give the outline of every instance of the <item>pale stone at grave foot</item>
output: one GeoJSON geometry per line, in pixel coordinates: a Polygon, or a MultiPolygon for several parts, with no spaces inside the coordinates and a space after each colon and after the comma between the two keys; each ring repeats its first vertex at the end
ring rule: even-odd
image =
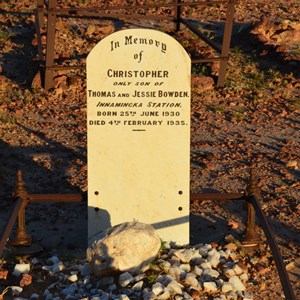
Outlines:
{"type": "Polygon", "coordinates": [[[117,225],[109,229],[106,235],[103,239],[94,241],[94,243],[87,249],[87,257],[93,273],[98,276],[104,276],[118,271],[122,272],[129,271],[133,273],[139,272],[144,267],[151,263],[157,254],[161,246],[161,241],[153,226],[137,222],[129,222],[117,225]]]}

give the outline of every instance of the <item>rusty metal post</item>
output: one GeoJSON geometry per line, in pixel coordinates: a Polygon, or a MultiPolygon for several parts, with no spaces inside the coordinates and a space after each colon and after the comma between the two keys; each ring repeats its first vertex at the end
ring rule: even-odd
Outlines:
{"type": "MultiPolygon", "coordinates": [[[[180,30],[181,16],[181,7],[182,6],[178,5],[175,8],[175,31],[179,31],[180,30]]],[[[181,0],[174,0],[177,4],[181,4],[181,0]]]]}
{"type": "MultiPolygon", "coordinates": [[[[256,214],[252,203],[248,201],[247,202],[247,217],[246,230],[243,242],[242,241],[243,247],[247,247],[252,248],[257,246],[261,241],[257,232],[256,231],[256,214]]],[[[249,185],[246,192],[246,197],[249,197],[253,195],[258,195],[259,193],[257,189],[257,178],[254,169],[252,169],[250,175],[250,180],[249,185]]]]}
{"type": "Polygon", "coordinates": [[[43,0],[37,0],[37,6],[36,10],[39,22],[40,27],[43,28],[45,26],[44,17],[44,5],[43,0]]]}
{"type": "Polygon", "coordinates": [[[223,87],[225,83],[225,78],[229,57],[229,53],[232,30],[235,8],[235,0],[228,0],[226,15],[226,19],[225,24],[223,41],[222,45],[221,56],[219,72],[217,84],[217,87],[223,87]]]}
{"type": "Polygon", "coordinates": [[[26,230],[25,217],[25,209],[28,203],[28,194],[25,187],[21,170],[18,170],[17,174],[16,185],[14,196],[19,198],[22,200],[22,204],[19,210],[18,216],[18,220],[17,229],[16,235],[12,243],[15,246],[30,246],[32,242],[32,237],[28,234],[26,230]]]}
{"type": "Polygon", "coordinates": [[[37,3],[37,7],[34,13],[35,17],[35,23],[37,39],[38,54],[40,67],[41,69],[41,66],[43,59],[42,45],[41,34],[41,28],[44,28],[45,24],[44,19],[44,11],[43,0],[38,0],[37,3]]]}
{"type": "Polygon", "coordinates": [[[47,23],[47,37],[46,52],[45,73],[45,79],[44,86],[46,90],[48,90],[53,87],[53,77],[54,73],[53,69],[54,65],[54,59],[55,41],[55,37],[56,17],[57,19],[56,14],[53,9],[55,9],[57,4],[57,0],[49,0],[48,4],[47,23]]]}

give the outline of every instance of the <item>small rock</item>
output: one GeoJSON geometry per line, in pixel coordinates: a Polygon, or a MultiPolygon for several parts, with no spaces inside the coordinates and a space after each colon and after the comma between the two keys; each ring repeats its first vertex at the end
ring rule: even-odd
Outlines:
{"type": "Polygon", "coordinates": [[[238,276],[235,275],[233,276],[229,279],[229,283],[231,283],[231,284],[235,290],[240,291],[245,291],[246,289],[244,285],[241,281],[238,276]]]}
{"type": "Polygon", "coordinates": [[[217,270],[211,269],[206,269],[203,271],[203,275],[209,276],[213,278],[218,278],[220,274],[217,270]]]}
{"type": "Polygon", "coordinates": [[[75,282],[78,280],[78,276],[75,274],[73,274],[69,276],[68,279],[70,281],[74,283],[75,282]]]}
{"type": "Polygon", "coordinates": [[[6,280],[7,279],[8,271],[9,270],[2,270],[4,269],[0,270],[0,279],[2,279],[6,280]]]}
{"type": "Polygon", "coordinates": [[[203,257],[207,257],[208,253],[212,248],[213,247],[209,244],[207,244],[203,245],[203,246],[199,248],[199,252],[203,257]]]}
{"type": "Polygon", "coordinates": [[[199,252],[197,250],[193,249],[181,249],[174,252],[175,256],[177,256],[181,261],[181,262],[185,263],[189,263],[191,260],[193,258],[198,255],[199,255],[199,252]]]}
{"type": "Polygon", "coordinates": [[[184,283],[189,286],[196,288],[198,288],[199,287],[199,283],[195,275],[191,273],[188,273],[184,280],[184,283]]]}
{"type": "Polygon", "coordinates": [[[53,265],[52,268],[52,272],[57,273],[62,271],[62,269],[63,271],[65,267],[63,263],[61,262],[58,263],[53,265]]]}
{"type": "Polygon", "coordinates": [[[22,287],[30,285],[32,282],[32,276],[26,273],[24,273],[23,275],[22,273],[22,278],[19,284],[22,287]]]}
{"type": "Polygon", "coordinates": [[[143,281],[140,281],[135,284],[134,285],[132,288],[133,291],[136,292],[141,292],[142,290],[143,285],[143,281]]]}
{"type": "Polygon", "coordinates": [[[226,244],[224,248],[229,250],[236,251],[237,249],[237,245],[233,243],[228,243],[227,246],[226,244]]]}
{"type": "Polygon", "coordinates": [[[119,296],[118,300],[130,300],[130,298],[126,295],[123,294],[119,296]]]}
{"type": "Polygon", "coordinates": [[[247,282],[249,279],[248,275],[245,273],[244,273],[240,275],[240,279],[244,282],[247,282]]]}
{"type": "Polygon", "coordinates": [[[90,273],[90,267],[89,263],[85,263],[85,264],[79,266],[78,268],[80,273],[84,276],[88,276],[90,273]]]}
{"type": "Polygon", "coordinates": [[[211,269],[212,267],[210,262],[206,262],[204,263],[203,263],[200,265],[202,269],[211,269]]]}
{"type": "Polygon", "coordinates": [[[13,270],[12,275],[16,276],[17,277],[22,274],[25,273],[29,273],[30,269],[30,264],[16,264],[14,268],[14,272],[13,270]]]}
{"type": "Polygon", "coordinates": [[[171,295],[169,291],[170,290],[164,290],[166,291],[162,294],[160,294],[158,299],[161,300],[167,300],[171,299],[171,295]]]}
{"type": "Polygon", "coordinates": [[[203,285],[204,291],[209,293],[213,293],[218,291],[218,289],[215,282],[204,282],[203,285]]]}
{"type": "Polygon", "coordinates": [[[163,294],[164,288],[164,287],[161,283],[157,282],[152,286],[152,292],[157,296],[161,294],[162,292],[163,294]]]}
{"type": "Polygon", "coordinates": [[[98,281],[98,283],[100,287],[104,287],[110,285],[114,283],[114,278],[111,276],[107,277],[105,277],[98,281]]]}
{"type": "Polygon", "coordinates": [[[178,294],[181,295],[182,293],[182,285],[175,281],[170,282],[167,286],[167,289],[172,293],[178,294]]]}
{"type": "Polygon", "coordinates": [[[186,276],[186,272],[179,267],[171,267],[168,272],[173,278],[177,280],[181,280],[186,276]]]}
{"type": "Polygon", "coordinates": [[[233,289],[232,285],[228,282],[224,282],[223,286],[222,287],[222,293],[226,293],[232,290],[233,290],[233,289]]]}
{"type": "Polygon", "coordinates": [[[197,266],[195,266],[193,270],[193,273],[198,276],[201,276],[203,273],[203,269],[197,266]]]}
{"type": "Polygon", "coordinates": [[[291,160],[293,161],[290,161],[285,165],[289,168],[297,168],[298,166],[298,162],[295,160],[291,160]]]}
{"type": "Polygon", "coordinates": [[[64,294],[66,296],[70,295],[72,296],[74,295],[76,290],[77,290],[77,284],[75,283],[73,283],[62,290],[62,294],[64,294]]]}
{"type": "Polygon", "coordinates": [[[233,266],[233,269],[236,275],[241,275],[243,272],[242,268],[240,268],[240,266],[236,264],[233,266]]]}
{"type": "Polygon", "coordinates": [[[134,281],[134,279],[132,275],[130,273],[126,272],[122,274],[119,277],[118,284],[119,282],[120,286],[125,287],[129,284],[134,281]]]}

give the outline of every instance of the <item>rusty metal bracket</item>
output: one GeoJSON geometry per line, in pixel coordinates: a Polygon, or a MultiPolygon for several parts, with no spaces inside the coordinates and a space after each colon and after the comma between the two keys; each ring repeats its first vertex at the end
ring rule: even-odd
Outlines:
{"type": "Polygon", "coordinates": [[[229,52],[231,37],[235,8],[235,0],[203,0],[195,1],[177,0],[167,3],[156,3],[140,5],[123,5],[125,6],[109,5],[109,4],[102,8],[98,7],[62,8],[57,8],[57,0],[50,0],[45,5],[43,0],[37,0],[37,8],[35,11],[35,17],[38,45],[38,51],[41,73],[44,83],[44,88],[47,90],[53,88],[54,71],[59,70],[66,70],[84,68],[84,66],[70,66],[58,65],[55,60],[55,44],[56,22],[58,17],[98,18],[133,19],[137,19],[141,20],[145,19],[168,20],[174,23],[174,27],[176,31],[180,30],[181,23],[194,33],[200,39],[215,50],[220,56],[206,58],[196,57],[192,57],[192,63],[203,63],[216,61],[220,63],[219,72],[217,83],[217,87],[224,87],[225,81],[226,71],[230,53],[229,52]],[[226,4],[224,33],[223,34],[222,45],[218,45],[201,32],[191,21],[182,17],[182,8],[185,7],[214,5],[217,4],[226,4]],[[158,16],[140,15],[135,12],[139,9],[157,9],[162,7],[171,8],[173,11],[173,15],[163,16],[158,16]],[[44,57],[42,49],[43,47],[41,39],[42,28],[45,28],[44,16],[46,16],[46,52],[44,57]],[[125,9],[127,13],[123,13],[125,9]]]}
{"type": "Polygon", "coordinates": [[[32,243],[32,237],[27,233],[26,228],[25,214],[27,205],[31,202],[78,202],[82,200],[81,194],[30,194],[27,192],[23,178],[22,171],[18,169],[17,175],[15,191],[13,195],[17,200],[16,204],[12,213],[8,221],[1,238],[0,243],[0,258],[2,254],[8,239],[10,235],[16,221],[17,221],[17,228],[15,237],[12,242],[12,246],[30,246],[32,243]]]}
{"type": "Polygon", "coordinates": [[[252,205],[261,223],[262,228],[264,232],[271,250],[281,283],[283,290],[286,299],[291,300],[296,300],[296,297],[294,293],[287,273],[286,268],[281,256],[280,251],[273,234],[270,226],[265,215],[264,214],[262,209],[259,203],[259,201],[254,193],[251,193],[247,198],[248,203],[252,205]]]}

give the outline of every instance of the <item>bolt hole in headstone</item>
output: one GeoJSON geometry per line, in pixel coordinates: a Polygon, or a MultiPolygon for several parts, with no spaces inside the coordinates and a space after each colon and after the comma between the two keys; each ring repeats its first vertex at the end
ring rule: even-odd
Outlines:
{"type": "Polygon", "coordinates": [[[137,221],[152,225],[158,232],[162,240],[174,242],[180,245],[189,244],[189,209],[190,103],[191,59],[182,46],[170,36],[162,32],[149,29],[128,29],[111,34],[99,42],[87,57],[87,98],[88,146],[88,177],[89,195],[88,199],[89,213],[88,228],[89,244],[105,234],[108,226],[113,226],[124,222],[137,221]],[[101,202],[95,192],[101,190],[101,202]],[[96,213],[95,208],[99,209],[96,213]]]}

